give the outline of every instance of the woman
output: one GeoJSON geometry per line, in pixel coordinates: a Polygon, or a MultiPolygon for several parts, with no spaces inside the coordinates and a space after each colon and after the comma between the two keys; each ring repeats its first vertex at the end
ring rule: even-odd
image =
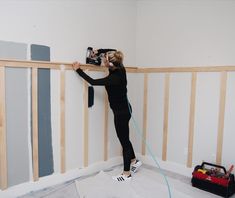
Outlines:
{"type": "Polygon", "coordinates": [[[118,51],[113,51],[108,53],[103,61],[104,66],[109,67],[109,75],[103,78],[99,79],[93,79],[90,77],[80,69],[80,64],[77,62],[73,63],[73,69],[84,79],[90,84],[96,86],[105,86],[108,96],[110,107],[114,114],[114,123],[117,135],[122,147],[123,151],[123,156],[124,168],[123,172],[119,175],[113,177],[114,180],[119,181],[131,181],[131,171],[135,173],[142,164],[141,161],[137,160],[131,143],[129,137],[129,121],[131,117],[131,112],[128,110],[131,108],[128,102],[127,95],[127,86],[126,71],[123,65],[123,56],[122,52],[118,51]]]}

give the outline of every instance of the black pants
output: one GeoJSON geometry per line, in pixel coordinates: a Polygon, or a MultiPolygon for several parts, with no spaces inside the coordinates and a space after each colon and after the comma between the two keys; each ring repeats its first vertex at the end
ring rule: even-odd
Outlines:
{"type": "Polygon", "coordinates": [[[129,171],[130,169],[131,159],[133,159],[135,158],[135,154],[131,143],[129,137],[129,121],[131,117],[131,115],[128,109],[124,109],[124,110],[113,111],[114,115],[114,121],[116,132],[122,147],[123,151],[123,157],[124,167],[124,171],[129,171]]]}

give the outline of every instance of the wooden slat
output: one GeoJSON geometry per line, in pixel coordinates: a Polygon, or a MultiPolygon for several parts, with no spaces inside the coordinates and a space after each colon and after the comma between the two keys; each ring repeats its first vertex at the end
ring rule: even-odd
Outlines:
{"type": "Polygon", "coordinates": [[[37,68],[32,68],[32,122],[33,146],[33,180],[36,181],[38,180],[39,176],[39,170],[38,145],[38,72],[37,68]]]}
{"type": "Polygon", "coordinates": [[[140,66],[137,70],[138,73],[168,73],[187,72],[214,72],[231,71],[235,71],[235,66],[204,66],[194,67],[190,67],[186,66],[188,67],[163,67],[145,68],[140,68],[140,66]]]}
{"type": "Polygon", "coordinates": [[[84,122],[84,167],[87,167],[88,165],[88,153],[89,155],[88,149],[89,147],[88,142],[89,144],[88,140],[89,136],[88,135],[88,84],[85,80],[84,83],[84,98],[83,96],[84,102],[84,108],[83,112],[84,122]]]}
{"type": "Polygon", "coordinates": [[[109,106],[108,99],[106,91],[104,93],[104,161],[107,161],[108,159],[108,118],[109,106]]]}
{"type": "Polygon", "coordinates": [[[191,168],[192,166],[193,147],[194,130],[195,114],[195,107],[196,93],[196,89],[197,73],[195,72],[192,73],[191,82],[191,90],[190,107],[189,124],[189,128],[188,145],[188,152],[187,163],[187,167],[191,168]]]}
{"type": "Polygon", "coordinates": [[[65,161],[66,158],[65,153],[65,70],[62,68],[60,72],[60,125],[61,129],[60,134],[60,143],[61,161],[61,173],[65,173],[66,168],[65,161]]]}
{"type": "Polygon", "coordinates": [[[7,176],[7,155],[6,136],[6,119],[5,100],[5,69],[4,67],[0,67],[0,189],[4,190],[5,189],[6,189],[8,185],[7,176]]]}
{"type": "Polygon", "coordinates": [[[162,160],[165,161],[166,161],[167,157],[167,149],[168,133],[168,121],[169,105],[169,97],[170,81],[170,74],[168,73],[166,74],[165,75],[165,80],[164,97],[164,115],[163,132],[163,137],[162,154],[162,160]]]}
{"type": "MultiPolygon", "coordinates": [[[[57,69],[60,70],[61,67],[59,66],[64,65],[65,69],[68,70],[73,70],[72,65],[72,63],[55,62],[41,61],[34,61],[16,60],[11,60],[3,59],[1,60],[0,61],[0,66],[15,67],[29,68],[33,67],[40,68],[57,69]]],[[[105,67],[97,66],[89,64],[81,64],[81,68],[84,69],[92,71],[106,71],[109,70],[105,67]]],[[[132,72],[137,72],[137,67],[127,67],[129,66],[125,67],[127,71],[132,72]]]]}
{"type": "Polygon", "coordinates": [[[143,107],[143,137],[141,138],[145,141],[142,141],[142,155],[145,155],[146,153],[146,146],[145,144],[147,136],[147,109],[148,93],[148,74],[144,74],[144,92],[143,107]]]}
{"type": "Polygon", "coordinates": [[[225,108],[226,98],[226,94],[227,76],[227,72],[222,72],[221,74],[220,91],[220,96],[219,111],[218,128],[217,145],[217,149],[216,162],[217,164],[221,164],[222,160],[222,153],[223,143],[224,125],[225,108]]]}
{"type": "MultiPolygon", "coordinates": [[[[42,61],[30,61],[20,60],[6,59],[2,59],[0,60],[0,64],[1,66],[16,67],[28,67],[45,68],[56,69],[60,70],[61,69],[61,65],[64,65],[65,69],[72,69],[72,67],[71,63],[54,62],[42,61]]],[[[83,65],[83,67],[88,66],[86,67],[91,67],[93,68],[95,66],[89,65],[83,65]]]]}
{"type": "MultiPolygon", "coordinates": [[[[224,65],[222,66],[204,66],[192,67],[188,66],[182,67],[161,67],[163,66],[145,68],[130,66],[125,66],[127,72],[132,73],[158,73],[179,72],[216,72],[231,71],[235,71],[235,66],[228,66],[224,65]]],[[[0,66],[17,67],[34,67],[43,68],[60,69],[60,65],[64,65],[66,70],[71,70],[72,68],[71,63],[56,62],[36,61],[28,61],[14,60],[0,59],[0,66]]],[[[88,69],[92,71],[106,71],[107,69],[108,68],[101,67],[88,64],[81,64],[82,69],[88,69]]]]}

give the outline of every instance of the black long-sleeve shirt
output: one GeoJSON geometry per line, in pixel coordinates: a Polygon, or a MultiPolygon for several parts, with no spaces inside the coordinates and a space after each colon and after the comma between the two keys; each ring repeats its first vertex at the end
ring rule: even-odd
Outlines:
{"type": "Polygon", "coordinates": [[[119,68],[113,70],[109,69],[109,75],[103,78],[99,79],[94,79],[89,76],[80,69],[76,70],[79,75],[90,84],[96,86],[105,86],[105,88],[107,92],[110,105],[111,109],[115,111],[124,110],[128,110],[127,89],[127,85],[126,72],[124,67],[117,67],[119,68]]]}

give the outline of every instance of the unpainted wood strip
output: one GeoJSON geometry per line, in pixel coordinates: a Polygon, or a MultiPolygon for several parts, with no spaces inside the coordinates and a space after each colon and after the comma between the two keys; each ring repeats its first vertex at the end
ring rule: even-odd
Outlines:
{"type": "Polygon", "coordinates": [[[38,69],[36,68],[32,68],[32,122],[33,146],[33,180],[36,181],[39,179],[39,166],[38,141],[38,69]]]}
{"type": "Polygon", "coordinates": [[[168,133],[168,121],[169,105],[169,99],[170,79],[170,75],[171,74],[167,73],[165,75],[165,80],[164,97],[164,115],[163,132],[163,137],[162,154],[162,160],[165,161],[166,161],[167,157],[167,149],[168,133]]]}
{"type": "MultiPolygon", "coordinates": [[[[42,68],[55,69],[60,70],[62,65],[64,66],[66,70],[73,70],[72,65],[72,63],[55,62],[41,61],[30,61],[18,60],[14,60],[0,59],[0,66],[15,67],[26,68],[30,67],[29,68],[35,67],[38,68],[42,68]]],[[[104,67],[88,64],[81,64],[81,68],[84,69],[92,71],[99,71],[103,72],[109,70],[105,67],[104,67]]],[[[137,67],[125,67],[127,71],[133,72],[137,72],[137,67]]]]}
{"type": "Polygon", "coordinates": [[[223,144],[224,126],[225,108],[226,100],[226,96],[227,78],[227,72],[221,72],[220,89],[220,97],[219,110],[218,127],[217,144],[217,148],[216,163],[220,165],[222,161],[222,152],[223,144]]]}
{"type": "MultiPolygon", "coordinates": [[[[155,67],[144,68],[140,67],[128,66],[125,67],[128,73],[166,73],[171,72],[169,73],[176,72],[212,72],[235,71],[235,67],[234,65],[232,66],[224,65],[222,66],[202,66],[192,67],[188,66],[180,67],[161,67],[163,66],[155,67]]],[[[28,67],[47,68],[56,69],[60,69],[60,65],[64,65],[66,70],[72,70],[72,63],[55,62],[39,61],[28,61],[16,60],[4,59],[0,59],[0,66],[17,67],[24,67],[22,68],[28,67]]],[[[91,71],[107,71],[107,68],[102,67],[88,64],[81,64],[81,68],[83,69],[87,69],[91,71]]]]}
{"type": "Polygon", "coordinates": [[[193,148],[194,133],[195,115],[195,109],[196,95],[196,91],[197,73],[195,72],[192,73],[191,82],[191,89],[190,106],[189,123],[189,128],[188,145],[188,150],[187,163],[187,167],[191,168],[192,166],[193,148]]]}
{"type": "Polygon", "coordinates": [[[148,104],[147,106],[148,96],[148,74],[145,73],[144,76],[144,90],[143,107],[143,135],[142,140],[143,138],[142,145],[142,155],[146,155],[146,146],[145,144],[147,136],[147,110],[148,104]]]}
{"type": "Polygon", "coordinates": [[[141,68],[139,67],[136,72],[139,73],[174,73],[181,72],[179,73],[186,72],[216,72],[231,71],[235,71],[235,66],[205,66],[193,67],[187,66],[189,67],[164,67],[146,68],[141,68]]]}
{"type": "Polygon", "coordinates": [[[6,133],[6,120],[5,93],[5,69],[4,67],[0,67],[0,189],[4,190],[5,189],[8,187],[7,168],[7,152],[6,133]]]}
{"type": "Polygon", "coordinates": [[[88,140],[89,138],[88,131],[89,133],[88,128],[88,84],[85,80],[84,82],[84,98],[83,96],[84,102],[84,108],[83,112],[84,122],[84,167],[87,167],[88,165],[88,156],[89,152],[88,147],[89,149],[89,144],[88,140]]]}
{"type": "Polygon", "coordinates": [[[62,68],[60,72],[60,131],[60,143],[61,161],[61,173],[65,173],[66,169],[66,156],[65,151],[66,153],[65,136],[65,70],[62,68]]]}

